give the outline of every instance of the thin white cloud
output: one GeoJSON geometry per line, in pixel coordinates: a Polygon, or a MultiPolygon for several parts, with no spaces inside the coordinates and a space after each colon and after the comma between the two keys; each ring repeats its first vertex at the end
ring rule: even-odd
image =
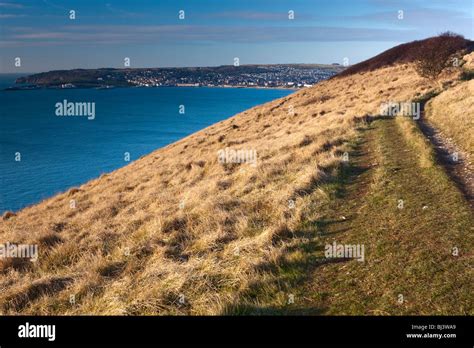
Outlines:
{"type": "Polygon", "coordinates": [[[419,8],[417,9],[402,9],[403,13],[403,19],[398,18],[399,14],[398,11],[386,11],[354,16],[348,16],[344,18],[360,20],[365,22],[369,21],[382,22],[386,23],[391,21],[401,23],[417,24],[420,25],[420,21],[426,23],[428,22],[434,25],[440,22],[447,22],[455,24],[460,20],[472,20],[472,14],[471,17],[468,13],[455,10],[438,9],[428,8],[419,8]]]}
{"type": "Polygon", "coordinates": [[[20,9],[25,8],[25,6],[21,4],[10,3],[6,2],[0,2],[0,7],[3,8],[16,9],[20,9]]]}
{"type": "Polygon", "coordinates": [[[237,19],[252,20],[277,20],[288,19],[288,14],[284,12],[267,12],[245,11],[229,11],[227,12],[218,12],[210,14],[206,17],[211,18],[237,19]]]}
{"type": "Polygon", "coordinates": [[[135,43],[150,44],[163,42],[182,43],[221,43],[225,42],[242,43],[300,42],[354,41],[404,41],[417,34],[414,30],[403,29],[397,30],[375,28],[354,28],[311,26],[288,27],[282,26],[213,26],[185,25],[142,26],[110,25],[98,26],[65,26],[53,31],[39,31],[32,27],[29,31],[23,27],[17,29],[12,27],[10,33],[3,38],[8,41],[27,46],[31,42],[55,42],[66,45],[73,43],[95,44],[108,43],[137,44],[135,43]]]}
{"type": "Polygon", "coordinates": [[[20,14],[0,14],[0,19],[18,18],[22,17],[26,17],[26,15],[20,14]]]}

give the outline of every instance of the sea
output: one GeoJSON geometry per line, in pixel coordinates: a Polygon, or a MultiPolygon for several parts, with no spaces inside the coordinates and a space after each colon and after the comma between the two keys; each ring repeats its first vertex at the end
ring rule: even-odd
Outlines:
{"type": "Polygon", "coordinates": [[[5,91],[6,87],[12,86],[19,75],[9,74],[0,74],[0,214],[7,210],[16,211],[97,177],[126,165],[142,156],[246,109],[291,94],[292,90],[272,89],[184,87],[85,89],[44,89],[5,91]],[[68,103],[89,103],[89,111],[94,110],[94,116],[58,116],[58,103],[63,104],[68,103]]]}

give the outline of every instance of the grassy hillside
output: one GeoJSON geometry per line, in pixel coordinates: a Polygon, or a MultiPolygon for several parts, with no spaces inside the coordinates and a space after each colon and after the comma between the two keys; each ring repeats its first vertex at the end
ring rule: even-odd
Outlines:
{"type": "Polygon", "coordinates": [[[474,134],[468,131],[474,129],[474,80],[469,80],[462,83],[453,88],[447,90],[430,100],[426,106],[426,117],[433,125],[440,129],[466,152],[471,156],[474,156],[474,134]]]}
{"type": "Polygon", "coordinates": [[[462,195],[434,159],[433,150],[415,124],[407,119],[378,119],[381,104],[390,101],[410,101],[439,92],[440,84],[449,90],[462,84],[459,69],[449,69],[436,81],[418,76],[411,62],[400,63],[335,78],[278,100],[248,110],[141,158],[127,166],[16,213],[5,215],[0,223],[0,242],[38,244],[40,256],[36,263],[20,259],[0,259],[0,310],[6,314],[176,314],[295,313],[330,314],[473,314],[472,286],[469,282],[469,264],[472,260],[473,213],[462,195]],[[321,257],[322,248],[333,241],[365,244],[365,262],[350,260],[331,262],[321,257]],[[218,151],[226,148],[256,150],[258,165],[219,163],[218,151]],[[460,256],[451,256],[452,247],[460,249],[460,256]],[[405,200],[404,210],[397,207],[399,199],[405,200]],[[397,301],[401,293],[405,301],[397,301]]]}

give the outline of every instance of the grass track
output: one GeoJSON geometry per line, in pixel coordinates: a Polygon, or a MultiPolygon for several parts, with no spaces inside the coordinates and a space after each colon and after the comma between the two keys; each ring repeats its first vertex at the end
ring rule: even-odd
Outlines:
{"type": "Polygon", "coordinates": [[[363,314],[374,315],[473,314],[472,253],[474,222],[473,212],[461,194],[440,167],[432,159],[432,150],[412,120],[387,118],[376,120],[360,130],[360,137],[353,145],[349,165],[343,167],[337,180],[323,185],[311,194],[314,209],[306,212],[305,222],[288,242],[288,251],[275,268],[268,269],[262,264],[262,280],[242,295],[243,301],[227,308],[226,314],[341,314],[350,315],[363,314]],[[365,262],[340,259],[325,259],[324,246],[334,241],[340,244],[362,244],[365,248],[365,262]],[[458,256],[453,255],[453,247],[458,249],[458,256]],[[403,199],[403,209],[399,203],[403,199]]]}

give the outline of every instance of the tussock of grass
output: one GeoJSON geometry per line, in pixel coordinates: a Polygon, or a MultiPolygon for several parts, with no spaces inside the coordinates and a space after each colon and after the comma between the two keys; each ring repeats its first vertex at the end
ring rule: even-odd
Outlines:
{"type": "Polygon", "coordinates": [[[6,258],[1,260],[0,261],[0,273],[7,274],[11,270],[13,270],[19,272],[23,272],[31,269],[33,265],[30,260],[29,260],[25,258],[6,258]]]}
{"type": "Polygon", "coordinates": [[[20,311],[23,308],[28,305],[33,301],[43,296],[51,296],[65,288],[73,279],[71,278],[49,278],[34,282],[21,291],[17,293],[12,296],[7,297],[3,303],[3,309],[8,311],[8,310],[12,309],[16,311],[20,311]]]}

